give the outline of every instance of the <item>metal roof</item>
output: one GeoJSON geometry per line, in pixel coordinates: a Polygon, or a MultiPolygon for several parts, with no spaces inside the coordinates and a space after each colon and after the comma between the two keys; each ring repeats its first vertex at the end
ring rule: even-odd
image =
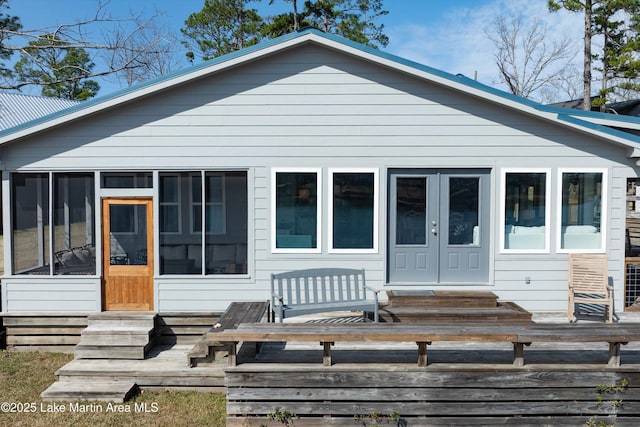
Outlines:
{"type": "Polygon", "coordinates": [[[0,131],[25,123],[38,118],[43,117],[78,104],[81,102],[77,101],[56,98],[26,95],[14,93],[0,92],[0,131]]]}

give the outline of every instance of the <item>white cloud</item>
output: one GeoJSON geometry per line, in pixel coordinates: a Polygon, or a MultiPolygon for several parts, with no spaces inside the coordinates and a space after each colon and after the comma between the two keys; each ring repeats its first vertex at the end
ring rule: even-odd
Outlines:
{"type": "Polygon", "coordinates": [[[527,20],[539,19],[547,24],[547,38],[551,40],[569,37],[575,44],[577,62],[581,63],[583,20],[583,14],[563,11],[552,13],[547,10],[547,0],[491,0],[475,8],[457,8],[446,14],[434,23],[425,24],[417,20],[409,24],[387,26],[386,30],[390,38],[390,43],[387,50],[399,56],[454,74],[460,73],[472,78],[477,74],[477,79],[483,83],[496,86],[498,74],[493,55],[494,46],[483,31],[491,28],[492,21],[499,15],[522,15],[527,20]]]}

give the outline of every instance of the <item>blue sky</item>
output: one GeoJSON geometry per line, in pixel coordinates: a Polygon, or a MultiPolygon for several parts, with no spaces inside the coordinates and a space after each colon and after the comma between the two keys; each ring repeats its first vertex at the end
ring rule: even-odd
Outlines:
{"type": "MultiPolygon", "coordinates": [[[[490,27],[491,21],[501,14],[520,13],[529,20],[540,19],[549,25],[548,34],[550,40],[566,35],[575,41],[577,54],[580,50],[581,15],[563,12],[551,14],[547,10],[547,0],[385,0],[384,6],[390,13],[381,20],[391,41],[384,51],[452,73],[461,73],[471,77],[476,76],[480,82],[500,87],[497,81],[497,68],[493,61],[493,43],[485,36],[484,29],[490,27]]],[[[20,17],[25,29],[36,29],[88,18],[95,14],[97,0],[10,0],[10,13],[20,17]]],[[[130,11],[149,14],[155,9],[164,13],[168,26],[178,33],[188,15],[201,9],[205,0],[109,0],[107,10],[116,16],[127,16],[130,11]]],[[[268,0],[263,0],[255,6],[262,10],[268,6],[268,0]]],[[[103,84],[102,96],[112,88],[103,84]]]]}

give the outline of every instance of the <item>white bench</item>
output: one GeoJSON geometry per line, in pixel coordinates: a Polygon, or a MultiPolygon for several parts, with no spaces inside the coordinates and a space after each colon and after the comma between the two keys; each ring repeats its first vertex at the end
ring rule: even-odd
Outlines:
{"type": "Polygon", "coordinates": [[[298,270],[271,275],[271,302],[272,320],[275,321],[276,313],[281,323],[286,318],[296,316],[317,313],[336,311],[361,311],[374,313],[374,321],[378,323],[378,291],[366,286],[364,269],[325,268],[298,270]],[[367,300],[367,288],[373,293],[373,300],[367,300]]]}

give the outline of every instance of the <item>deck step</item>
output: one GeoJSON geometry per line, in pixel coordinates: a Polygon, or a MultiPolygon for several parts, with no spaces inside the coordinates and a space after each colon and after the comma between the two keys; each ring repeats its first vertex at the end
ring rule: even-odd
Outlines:
{"type": "Polygon", "coordinates": [[[83,400],[104,401],[110,401],[119,403],[123,403],[136,392],[137,386],[135,382],[125,381],[108,381],[102,380],[89,382],[83,381],[58,381],[54,383],[41,394],[41,398],[46,401],[60,400],[69,401],[83,400]]]}
{"type": "Polygon", "coordinates": [[[151,344],[151,343],[144,345],[90,345],[78,344],[74,349],[74,357],[77,359],[121,359],[144,360],[151,344]]]}
{"type": "Polygon", "coordinates": [[[74,356],[79,359],[144,359],[148,351],[154,342],[156,313],[118,312],[105,312],[93,314],[88,317],[88,326],[82,331],[80,341],[74,350],[74,356]]]}
{"type": "Polygon", "coordinates": [[[492,308],[456,308],[452,307],[432,308],[427,307],[423,308],[415,307],[381,307],[379,311],[380,321],[384,322],[421,323],[451,323],[460,322],[491,323],[530,323],[532,319],[531,313],[515,307],[499,305],[498,307],[492,308]]]}
{"type": "Polygon", "coordinates": [[[82,331],[81,336],[81,345],[113,345],[117,346],[132,345],[145,345],[150,342],[153,332],[153,328],[128,326],[106,327],[103,325],[98,326],[94,324],[82,331]]]}
{"type": "Polygon", "coordinates": [[[450,323],[454,322],[501,323],[532,323],[532,314],[512,302],[500,302],[494,293],[487,291],[440,291],[388,291],[388,304],[379,309],[380,321],[393,323],[394,322],[416,323],[433,322],[443,322],[450,323]]]}
{"type": "Polygon", "coordinates": [[[155,325],[157,314],[144,312],[124,312],[120,311],[114,312],[105,312],[95,313],[88,316],[87,319],[88,326],[101,325],[99,326],[111,325],[115,327],[120,326],[128,326],[141,327],[146,326],[150,328],[156,327],[155,325]]]}
{"type": "Polygon", "coordinates": [[[494,293],[487,291],[404,291],[397,291],[388,291],[389,306],[394,307],[428,307],[432,308],[443,307],[472,308],[493,308],[497,307],[497,297],[494,293]]]}

